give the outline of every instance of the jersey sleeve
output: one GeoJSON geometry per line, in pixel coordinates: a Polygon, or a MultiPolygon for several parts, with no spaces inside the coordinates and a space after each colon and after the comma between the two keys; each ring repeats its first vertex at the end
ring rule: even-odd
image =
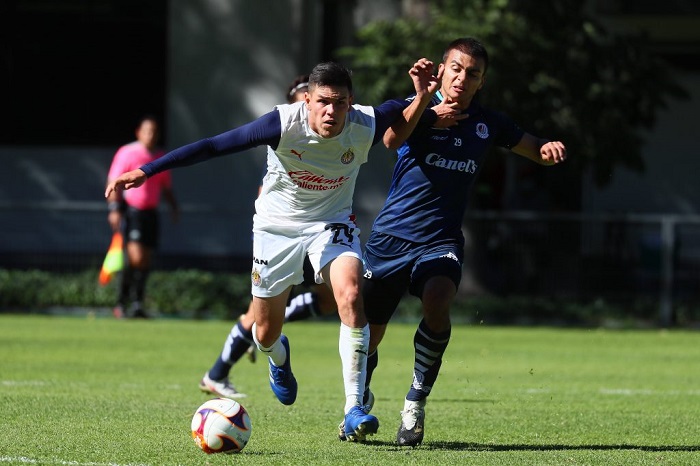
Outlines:
{"type": "MultiPolygon", "coordinates": [[[[386,101],[379,106],[375,108],[376,124],[376,130],[373,142],[373,145],[380,141],[386,131],[399,117],[405,108],[409,106],[415,97],[415,94],[404,100],[398,99],[386,101]]],[[[428,108],[421,115],[417,126],[431,126],[437,119],[437,115],[432,109],[428,108]]]]}
{"type": "Polygon", "coordinates": [[[376,122],[376,126],[374,138],[371,145],[373,145],[382,140],[385,132],[396,120],[403,111],[411,102],[407,100],[400,100],[390,100],[386,101],[379,106],[374,108],[376,122]]]}
{"type": "Polygon", "coordinates": [[[505,148],[510,149],[519,143],[525,133],[510,117],[503,113],[499,112],[493,112],[491,116],[499,129],[494,140],[494,144],[505,148]]]}
{"type": "Polygon", "coordinates": [[[156,160],[139,167],[149,176],[174,168],[192,165],[217,157],[243,151],[255,147],[263,145],[277,146],[281,136],[281,123],[279,113],[276,109],[251,122],[221,134],[183,146],[168,153],[156,160]]]}

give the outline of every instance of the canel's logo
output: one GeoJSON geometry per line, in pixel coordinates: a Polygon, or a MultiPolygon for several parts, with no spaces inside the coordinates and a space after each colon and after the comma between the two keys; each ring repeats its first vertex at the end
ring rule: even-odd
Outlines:
{"type": "Polygon", "coordinates": [[[477,163],[471,159],[464,161],[447,159],[435,153],[431,153],[426,156],[425,160],[426,164],[440,168],[468,173],[472,174],[476,172],[478,167],[477,163]]]}

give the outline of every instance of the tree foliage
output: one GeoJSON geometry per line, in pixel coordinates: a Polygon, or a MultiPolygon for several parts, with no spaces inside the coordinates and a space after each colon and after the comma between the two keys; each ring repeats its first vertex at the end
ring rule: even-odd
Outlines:
{"type": "Polygon", "coordinates": [[[393,22],[377,21],[368,24],[358,32],[358,45],[340,50],[341,55],[349,58],[356,73],[355,80],[364,100],[374,103],[408,94],[412,86],[405,72],[418,57],[425,56],[439,64],[445,46],[456,37],[472,36],[482,41],[489,51],[490,65],[480,100],[487,106],[505,111],[531,133],[565,141],[571,155],[569,163],[574,165],[579,176],[588,169],[601,187],[610,181],[614,168],[622,166],[642,173],[644,168],[641,152],[645,134],[653,127],[658,113],[673,98],[684,98],[688,95],[673,79],[671,68],[652,52],[648,38],[642,34],[626,35],[611,32],[584,11],[585,2],[566,0],[519,1],[515,0],[445,0],[432,3],[430,17],[423,20],[403,18],[393,22]]]}

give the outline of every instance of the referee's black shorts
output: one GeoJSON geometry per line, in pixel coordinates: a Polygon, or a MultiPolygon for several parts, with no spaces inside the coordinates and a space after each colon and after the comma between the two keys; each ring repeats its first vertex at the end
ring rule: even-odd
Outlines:
{"type": "Polygon", "coordinates": [[[143,210],[128,206],[125,211],[124,236],[126,242],[132,241],[140,243],[147,247],[154,249],[158,248],[159,232],[159,218],[157,209],[149,209],[143,210]]]}

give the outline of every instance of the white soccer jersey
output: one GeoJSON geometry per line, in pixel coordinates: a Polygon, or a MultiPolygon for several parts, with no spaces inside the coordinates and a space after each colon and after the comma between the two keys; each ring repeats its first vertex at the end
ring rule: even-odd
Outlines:
{"type": "Polygon", "coordinates": [[[306,102],[299,102],[294,104],[277,106],[281,121],[281,135],[279,145],[275,151],[268,147],[267,168],[260,195],[256,201],[256,225],[262,224],[284,226],[313,222],[347,222],[352,212],[353,194],[360,166],[366,162],[375,132],[375,116],[373,107],[354,105],[347,115],[344,129],[338,136],[331,138],[322,138],[309,127],[306,102]]]}

